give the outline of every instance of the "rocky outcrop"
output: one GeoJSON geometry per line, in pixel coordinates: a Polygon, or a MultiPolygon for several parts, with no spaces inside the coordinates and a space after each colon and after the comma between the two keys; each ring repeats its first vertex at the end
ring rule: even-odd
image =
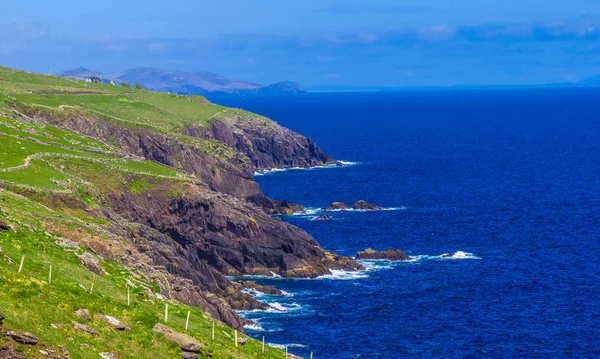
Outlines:
{"type": "Polygon", "coordinates": [[[334,159],[323,151],[310,139],[277,124],[269,119],[245,112],[230,109],[224,111],[221,119],[210,121],[210,128],[188,128],[186,133],[192,136],[216,140],[229,146],[246,155],[255,170],[278,168],[305,167],[311,167],[337,163],[334,159]]]}
{"type": "Polygon", "coordinates": [[[396,249],[396,250],[389,249],[389,250],[381,252],[369,248],[364,251],[358,252],[356,259],[363,260],[367,259],[376,260],[406,261],[413,259],[401,251],[396,249]]]}
{"type": "Polygon", "coordinates": [[[271,295],[275,295],[279,296],[284,295],[282,291],[272,286],[270,286],[260,285],[255,282],[251,281],[242,281],[235,283],[240,289],[248,289],[271,295]]]}
{"type": "Polygon", "coordinates": [[[324,208],[323,209],[323,210],[328,211],[345,210],[349,210],[352,209],[351,207],[342,202],[332,202],[331,205],[324,208]]]}
{"type": "Polygon", "coordinates": [[[269,216],[258,208],[228,196],[204,191],[198,186],[187,184],[180,187],[181,195],[170,197],[164,195],[170,191],[168,180],[156,185],[152,192],[134,196],[126,187],[108,196],[108,202],[114,210],[129,221],[144,224],[168,235],[184,247],[188,261],[205,262],[223,274],[232,276],[245,275],[269,275],[276,274],[287,277],[314,277],[329,273],[329,269],[355,270],[360,266],[348,257],[331,255],[322,249],[310,235],[294,226],[269,216]]]}
{"type": "Polygon", "coordinates": [[[3,221],[0,220],[0,231],[12,230],[13,227],[7,223],[3,221]]]}
{"type": "Polygon", "coordinates": [[[86,321],[90,321],[92,319],[91,316],[90,312],[86,309],[83,308],[76,310],[74,313],[76,316],[86,321]]]}
{"type": "Polygon", "coordinates": [[[353,209],[358,210],[380,210],[383,208],[375,204],[367,203],[367,202],[363,200],[359,200],[354,204],[353,209]]]}
{"type": "Polygon", "coordinates": [[[163,334],[167,340],[176,344],[179,345],[182,350],[186,352],[198,353],[206,346],[187,334],[177,332],[166,326],[159,323],[154,326],[153,331],[163,334]]]}
{"type": "Polygon", "coordinates": [[[88,252],[84,252],[83,254],[77,255],[77,257],[84,266],[90,271],[96,274],[101,276],[102,274],[102,270],[101,268],[99,259],[92,254],[88,252]]]}
{"type": "Polygon", "coordinates": [[[111,325],[114,328],[121,331],[127,330],[131,330],[128,326],[124,324],[116,318],[99,313],[99,314],[96,315],[100,318],[99,319],[104,321],[111,325]]]}
{"type": "Polygon", "coordinates": [[[80,330],[92,335],[97,335],[98,333],[96,330],[86,325],[79,323],[75,321],[72,321],[73,324],[75,329],[80,330]]]}
{"type": "Polygon", "coordinates": [[[40,339],[36,336],[31,333],[27,332],[10,331],[5,334],[13,340],[19,343],[27,345],[34,345],[38,343],[40,339]]]}
{"type": "Polygon", "coordinates": [[[265,196],[251,196],[246,199],[250,202],[262,208],[267,214],[272,215],[291,215],[295,213],[299,213],[304,212],[304,206],[300,204],[296,204],[285,200],[281,201],[273,200],[265,196]]]}

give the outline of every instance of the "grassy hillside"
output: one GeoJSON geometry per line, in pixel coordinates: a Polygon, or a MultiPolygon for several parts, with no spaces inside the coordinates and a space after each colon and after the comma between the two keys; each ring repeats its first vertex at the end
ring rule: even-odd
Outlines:
{"type": "MultiPolygon", "coordinates": [[[[47,111],[54,117],[65,111],[82,111],[127,125],[146,127],[184,137],[178,130],[189,125],[203,126],[212,118],[230,109],[210,104],[202,97],[161,94],[14,71],[0,67],[0,220],[13,228],[0,231],[0,313],[6,317],[4,325],[8,330],[30,331],[41,339],[39,346],[16,345],[15,350],[31,358],[44,357],[39,353],[40,345],[61,353],[64,346],[73,358],[100,358],[100,352],[117,352],[124,358],[181,358],[179,346],[166,341],[164,335],[152,331],[154,324],[164,321],[165,303],[170,305],[168,324],[174,330],[187,333],[206,345],[204,352],[213,352],[215,358],[282,358],[286,355],[277,349],[268,347],[262,355],[260,343],[250,339],[246,345],[235,348],[232,329],[216,322],[216,339],[210,338],[214,319],[200,310],[162,297],[154,280],[116,262],[99,258],[103,274],[94,278],[94,291],[90,294],[93,273],[76,257],[85,252],[92,253],[91,244],[116,255],[133,250],[119,240],[113,222],[107,220],[103,195],[112,191],[126,190],[134,194],[143,194],[147,189],[167,183],[174,195],[179,195],[181,186],[188,184],[201,188],[203,184],[199,178],[172,168],[123,153],[114,145],[36,121],[20,112],[24,110],[47,111]],[[98,331],[99,335],[91,335],[75,329],[71,321],[84,322],[72,313],[79,308],[87,308],[94,318],[86,324],[98,331]],[[130,327],[132,331],[118,331],[97,317],[98,313],[114,316],[130,327]],[[191,312],[189,330],[184,330],[187,312],[191,312]],[[127,304],[127,287],[131,291],[131,305],[127,304]],[[22,256],[25,258],[22,271],[17,273],[22,256]],[[79,242],[76,247],[64,240],[79,242]],[[51,284],[49,280],[50,265],[52,269],[51,284]]],[[[215,156],[234,156],[233,150],[216,142],[188,137],[188,142],[215,156]]],[[[8,338],[0,338],[0,347],[9,344],[8,338]]],[[[257,121],[267,121],[257,116],[257,121]]]]}

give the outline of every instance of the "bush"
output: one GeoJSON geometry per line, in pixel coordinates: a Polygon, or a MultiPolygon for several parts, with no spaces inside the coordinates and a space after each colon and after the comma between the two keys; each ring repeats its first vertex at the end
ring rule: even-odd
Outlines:
{"type": "Polygon", "coordinates": [[[136,89],[141,90],[144,88],[142,84],[137,83],[135,86],[136,89]]]}
{"type": "Polygon", "coordinates": [[[125,82],[122,82],[121,85],[122,87],[129,88],[131,87],[129,83],[125,82]]]}

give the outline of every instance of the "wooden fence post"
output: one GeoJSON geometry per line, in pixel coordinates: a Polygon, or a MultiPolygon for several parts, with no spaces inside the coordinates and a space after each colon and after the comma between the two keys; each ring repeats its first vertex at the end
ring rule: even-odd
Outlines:
{"type": "Polygon", "coordinates": [[[190,311],[188,311],[186,320],[185,329],[188,330],[189,324],[190,315],[190,311]]]}
{"type": "Polygon", "coordinates": [[[288,359],[288,347],[286,344],[285,349],[285,358],[288,359]]]}
{"type": "Polygon", "coordinates": [[[238,334],[236,329],[234,333],[235,347],[238,347],[238,334]]]}
{"type": "Polygon", "coordinates": [[[168,321],[168,315],[169,305],[167,302],[165,305],[165,313],[164,320],[166,324],[168,321]]]}
{"type": "Polygon", "coordinates": [[[21,273],[24,262],[25,256],[23,255],[21,259],[18,271],[18,273],[21,273]]]}
{"type": "Polygon", "coordinates": [[[48,283],[49,284],[51,284],[52,280],[52,265],[50,265],[49,268],[48,283]]]}
{"type": "Polygon", "coordinates": [[[263,335],[262,340],[262,352],[264,355],[265,349],[265,338],[263,335]]]}
{"type": "Polygon", "coordinates": [[[95,274],[92,274],[91,282],[90,291],[90,296],[93,292],[95,280],[95,274]]]}
{"type": "Polygon", "coordinates": [[[131,286],[127,285],[127,306],[130,306],[130,287],[131,286]]]}
{"type": "Polygon", "coordinates": [[[213,320],[212,325],[212,339],[214,342],[215,338],[215,323],[213,320]]]}

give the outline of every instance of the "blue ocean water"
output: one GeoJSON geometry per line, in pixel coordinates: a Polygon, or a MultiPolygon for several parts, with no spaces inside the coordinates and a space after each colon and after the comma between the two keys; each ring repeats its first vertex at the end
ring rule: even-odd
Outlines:
{"type": "Polygon", "coordinates": [[[271,197],[302,203],[309,208],[320,208],[335,200],[350,203],[363,199],[395,210],[371,212],[334,212],[332,221],[310,221],[311,215],[282,218],[310,233],[326,248],[350,256],[370,246],[379,250],[399,248],[418,259],[409,263],[367,262],[368,271],[353,274],[341,273],[314,280],[271,279],[259,278],[257,282],[273,285],[289,293],[288,297],[261,297],[286,312],[271,311],[243,313],[261,325],[248,333],[273,344],[290,345],[290,352],[306,356],[313,351],[316,358],[591,358],[600,356],[600,89],[508,89],[504,90],[462,90],[379,93],[315,94],[295,98],[230,100],[221,102],[266,115],[283,125],[308,136],[336,158],[358,164],[342,168],[285,171],[256,177],[265,193],[271,197]],[[441,259],[438,255],[463,251],[456,259],[441,259]]]}

